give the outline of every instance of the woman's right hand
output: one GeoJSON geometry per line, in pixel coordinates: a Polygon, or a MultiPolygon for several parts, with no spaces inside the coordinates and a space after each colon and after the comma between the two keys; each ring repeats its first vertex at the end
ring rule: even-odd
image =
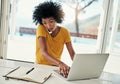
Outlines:
{"type": "Polygon", "coordinates": [[[62,62],[60,62],[59,65],[59,70],[60,74],[64,76],[66,78],[67,78],[70,68],[69,66],[62,62]]]}

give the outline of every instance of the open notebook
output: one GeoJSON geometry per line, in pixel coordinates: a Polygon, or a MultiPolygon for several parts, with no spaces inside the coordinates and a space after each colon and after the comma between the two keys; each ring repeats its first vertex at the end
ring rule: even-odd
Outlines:
{"type": "Polygon", "coordinates": [[[26,81],[32,82],[40,84],[42,84],[51,76],[51,72],[50,71],[35,67],[36,68],[26,67],[18,67],[9,72],[5,75],[4,76],[4,77],[14,79],[26,81]]]}

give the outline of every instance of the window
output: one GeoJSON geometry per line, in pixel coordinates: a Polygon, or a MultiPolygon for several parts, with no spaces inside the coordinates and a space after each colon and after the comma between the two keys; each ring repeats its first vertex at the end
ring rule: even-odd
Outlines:
{"type": "MultiPolygon", "coordinates": [[[[80,3],[75,0],[66,0],[62,2],[61,1],[63,0],[53,0],[59,2],[62,4],[64,12],[65,12],[65,19],[63,23],[61,25],[66,27],[70,31],[72,38],[73,47],[74,47],[76,53],[99,53],[103,50],[101,49],[106,49],[105,52],[109,52],[108,49],[110,49],[108,44],[107,49],[105,43],[107,41],[103,41],[105,38],[103,38],[105,33],[101,33],[107,26],[109,22],[110,14],[112,14],[111,11],[108,11],[109,7],[112,7],[112,3],[110,6],[110,0],[83,0],[87,2],[80,3]],[[75,13],[75,9],[77,8],[77,10],[75,13]],[[108,4],[105,6],[103,5],[108,4]],[[76,5],[79,4],[79,6],[76,5]],[[79,11],[79,13],[76,12],[79,11]],[[100,39],[101,37],[102,39],[102,40],[100,39]],[[103,22],[105,23],[100,23],[103,22]]],[[[30,61],[34,62],[35,58],[35,31],[37,26],[32,23],[32,14],[35,6],[44,1],[45,0],[9,0],[11,1],[10,21],[8,39],[8,48],[7,59],[13,59],[17,60],[30,61]],[[29,5],[25,5],[29,3],[29,5]]],[[[69,55],[68,54],[65,47],[63,54],[62,60],[67,62],[68,64],[69,60],[69,59],[65,58],[69,55]]],[[[107,32],[106,37],[106,39],[108,35],[109,37],[108,43],[110,39],[111,38],[109,32],[107,32]]],[[[120,45],[118,43],[114,45],[120,45]]],[[[110,29],[110,28],[112,25],[108,28],[110,29]]]]}
{"type": "Polygon", "coordinates": [[[8,27],[9,21],[8,23],[9,19],[8,16],[9,18],[9,4],[10,2],[6,0],[0,0],[0,58],[6,58],[7,54],[6,56],[7,46],[7,41],[8,31],[8,27]]]}

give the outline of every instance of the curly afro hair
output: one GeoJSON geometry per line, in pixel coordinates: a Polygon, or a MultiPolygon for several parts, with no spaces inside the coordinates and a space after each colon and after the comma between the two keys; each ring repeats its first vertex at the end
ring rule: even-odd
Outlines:
{"type": "Polygon", "coordinates": [[[42,24],[42,18],[46,18],[53,17],[56,21],[58,23],[62,23],[62,22],[64,18],[64,13],[62,9],[61,5],[55,2],[50,1],[46,1],[48,2],[41,3],[37,6],[36,6],[34,11],[33,12],[33,22],[37,25],[38,24],[42,24]]]}

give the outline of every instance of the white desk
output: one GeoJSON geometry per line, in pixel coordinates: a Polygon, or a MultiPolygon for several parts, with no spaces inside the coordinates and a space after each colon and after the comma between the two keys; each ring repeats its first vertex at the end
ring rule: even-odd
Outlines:
{"type": "MultiPolygon", "coordinates": [[[[28,82],[17,80],[11,79],[7,80],[6,81],[4,77],[1,77],[4,75],[9,71],[18,66],[24,66],[29,67],[27,66],[31,67],[36,66],[36,67],[40,67],[42,68],[51,70],[52,73],[52,70],[58,68],[53,66],[41,65],[32,63],[20,62],[16,61],[4,60],[0,59],[0,84],[36,84],[34,83],[28,82]]],[[[44,84],[120,84],[120,75],[109,73],[105,73],[100,77],[104,80],[97,79],[85,80],[73,81],[69,81],[63,80],[59,78],[54,76],[53,74],[52,77],[49,77],[51,78],[47,80],[44,84]]]]}

